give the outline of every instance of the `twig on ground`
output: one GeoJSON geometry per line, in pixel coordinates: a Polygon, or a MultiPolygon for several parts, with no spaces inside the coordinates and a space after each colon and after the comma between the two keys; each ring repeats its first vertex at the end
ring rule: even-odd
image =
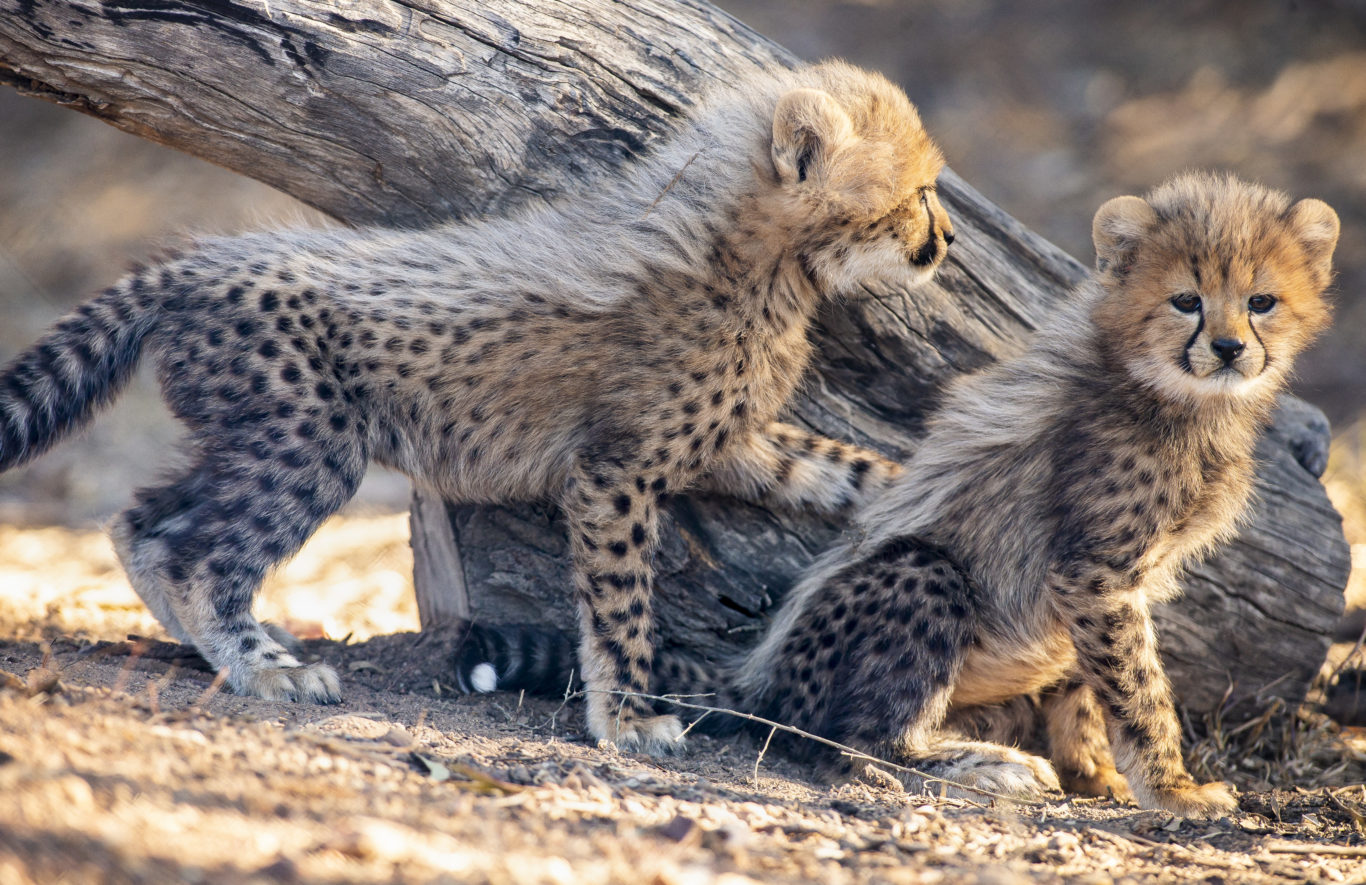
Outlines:
{"type": "Polygon", "coordinates": [[[226,666],[218,670],[210,684],[191,706],[192,711],[202,711],[205,707],[221,689],[226,682],[230,671],[226,666]]]}
{"type": "Polygon", "coordinates": [[[758,774],[759,768],[773,737],[777,730],[776,726],[771,728],[759,753],[755,759],[752,778],[753,783],[758,786],[758,774]]]}
{"type": "Polygon", "coordinates": [[[1366,857],[1366,846],[1320,845],[1285,844],[1275,844],[1267,846],[1267,850],[1272,853],[1295,854],[1316,854],[1339,857],[1366,857]]]}
{"type": "MultiPolygon", "coordinates": [[[[142,639],[133,642],[126,660],[116,677],[111,690],[115,694],[120,694],[125,691],[132,669],[147,650],[147,645],[142,639]]],[[[46,654],[44,660],[46,661],[46,654]]]]}
{"type": "Polygon", "coordinates": [[[839,751],[845,756],[883,766],[921,778],[927,785],[935,783],[978,794],[1002,801],[1023,805],[1040,806],[1044,805],[1042,801],[1005,795],[933,775],[923,771],[873,756],[851,747],[789,725],[733,709],[690,703],[678,700],[676,696],[663,696],[636,692],[584,689],[576,694],[596,692],[612,695],[636,697],[646,700],[663,702],[687,709],[730,715],[825,745],[839,751]]]}
{"type": "Polygon", "coordinates": [[[559,713],[563,711],[571,699],[575,694],[573,691],[573,683],[575,674],[575,670],[571,668],[566,685],[560,706],[549,715],[549,727],[553,735],[557,725],[557,720],[559,713]]]}

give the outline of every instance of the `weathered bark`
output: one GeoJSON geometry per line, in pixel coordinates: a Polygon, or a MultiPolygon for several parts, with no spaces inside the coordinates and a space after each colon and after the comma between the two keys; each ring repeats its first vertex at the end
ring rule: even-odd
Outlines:
{"type": "MultiPolygon", "coordinates": [[[[791,56],[701,0],[594,0],[549,4],[528,0],[354,0],[344,6],[298,0],[170,2],[0,2],[0,79],[23,92],[75,107],[122,128],[263,180],[346,222],[418,225],[559,196],[649,148],[683,117],[701,89],[715,83],[739,83],[755,68],[795,63],[791,56]]],[[[912,292],[874,291],[824,310],[816,333],[820,358],[792,414],[799,423],[900,456],[913,448],[926,411],[945,379],[1016,350],[1032,327],[1084,272],[1076,262],[1011,219],[948,172],[941,188],[959,237],[936,283],[912,292]]],[[[1242,537],[1192,574],[1185,601],[1162,609],[1160,620],[1171,676],[1188,708],[1211,711],[1233,686],[1233,700],[1267,692],[1296,702],[1320,664],[1342,604],[1349,559],[1339,520],[1307,464],[1321,464],[1328,425],[1313,408],[1289,399],[1262,445],[1258,504],[1242,537]]],[[[749,643],[794,577],[840,527],[719,499],[687,497],[674,501],[659,561],[659,615],[666,641],[708,652],[749,643]]],[[[439,502],[418,500],[413,521],[423,623],[471,611],[478,618],[572,624],[564,532],[550,506],[450,507],[444,522],[439,502]]]]}

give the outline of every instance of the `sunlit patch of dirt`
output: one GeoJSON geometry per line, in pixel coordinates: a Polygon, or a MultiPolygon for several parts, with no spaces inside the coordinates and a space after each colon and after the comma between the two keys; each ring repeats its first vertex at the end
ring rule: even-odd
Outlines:
{"type": "MultiPolygon", "coordinates": [[[[389,515],[336,517],[324,525],[295,557],[268,580],[254,610],[259,618],[279,623],[301,638],[351,638],[356,640],[419,628],[412,588],[412,561],[406,513],[389,515]]],[[[128,634],[163,636],[159,626],[130,586],[104,532],[50,527],[25,528],[0,523],[0,631],[9,638],[49,638],[54,635],[118,638],[128,634]]]]}
{"type": "Polygon", "coordinates": [[[1056,796],[1033,804],[960,800],[908,793],[884,773],[831,784],[747,739],[692,738],[688,752],[662,760],[628,754],[584,740],[578,698],[551,700],[510,695],[460,697],[442,680],[454,637],[391,631],[415,628],[404,515],[338,518],[325,526],[295,562],[274,577],[259,613],[323,637],[304,640],[302,656],[327,661],[343,674],[345,700],[338,706],[272,703],[233,695],[205,668],[167,642],[125,642],[126,634],[161,635],[125,582],[101,534],[63,529],[0,527],[0,882],[324,882],[615,883],[748,885],[761,882],[898,883],[1120,881],[1157,883],[1189,878],[1231,882],[1355,881],[1366,854],[1366,797],[1360,786],[1246,790],[1271,768],[1240,774],[1237,758],[1262,752],[1263,734],[1223,732],[1193,751],[1195,762],[1235,776],[1243,808],[1230,818],[1200,823],[1100,800],[1056,796]]]}

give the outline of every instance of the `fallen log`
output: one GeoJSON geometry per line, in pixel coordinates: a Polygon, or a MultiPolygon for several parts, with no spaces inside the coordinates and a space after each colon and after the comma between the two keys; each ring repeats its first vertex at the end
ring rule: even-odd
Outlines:
{"type": "MultiPolygon", "coordinates": [[[[450,218],[511,211],[523,204],[567,195],[665,139],[705,86],[740,83],[757,68],[796,64],[791,55],[701,0],[580,0],[572,5],[516,0],[352,0],[348,2],[0,0],[0,82],[269,183],[346,223],[418,226],[450,218]]],[[[946,379],[1012,352],[1084,272],[1083,268],[946,171],[940,192],[955,221],[957,241],[936,282],[913,292],[872,290],[824,310],[816,334],[819,358],[791,416],[797,423],[901,457],[913,449],[926,414],[946,379]]],[[[1299,702],[1322,661],[1340,610],[1350,561],[1340,522],[1316,478],[1326,460],[1328,423],[1316,409],[1288,396],[1261,445],[1257,504],[1241,536],[1189,576],[1186,599],[1157,612],[1169,671],[1183,704],[1196,713],[1223,707],[1252,712],[1259,698],[1299,702]]],[[[672,502],[658,561],[658,614],[664,641],[712,654],[749,644],[795,576],[842,527],[717,498],[686,496],[672,502]]],[[[500,507],[451,506],[418,495],[412,517],[417,589],[424,627],[467,615],[490,621],[573,622],[565,535],[559,518],[547,504],[500,507]]]]}

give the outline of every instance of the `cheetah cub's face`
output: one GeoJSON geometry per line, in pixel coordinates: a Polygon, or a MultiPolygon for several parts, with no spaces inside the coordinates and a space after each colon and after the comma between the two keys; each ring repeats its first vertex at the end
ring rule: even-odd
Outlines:
{"type": "MultiPolygon", "coordinates": [[[[954,235],[952,224],[936,193],[936,182],[944,164],[942,154],[923,128],[915,108],[900,89],[879,76],[851,69],[828,80],[828,89],[795,89],[782,96],[775,112],[771,155],[778,179],[775,209],[785,217],[811,219],[797,246],[808,270],[828,294],[847,294],[866,282],[913,287],[927,280],[943,260],[954,235]],[[851,75],[856,73],[860,88],[850,88],[851,75]]],[[[829,66],[826,70],[838,75],[842,66],[829,66]]]]}
{"type": "Polygon", "coordinates": [[[1327,326],[1330,310],[1322,294],[1331,279],[1331,258],[1340,227],[1335,211],[1321,201],[1307,198],[1291,206],[1282,194],[1227,177],[1193,174],[1175,179],[1143,198],[1118,197],[1101,206],[1092,224],[1100,282],[1108,290],[1095,315],[1103,343],[1136,376],[1165,394],[1196,399],[1247,396],[1283,382],[1295,355],[1327,326]]]}

